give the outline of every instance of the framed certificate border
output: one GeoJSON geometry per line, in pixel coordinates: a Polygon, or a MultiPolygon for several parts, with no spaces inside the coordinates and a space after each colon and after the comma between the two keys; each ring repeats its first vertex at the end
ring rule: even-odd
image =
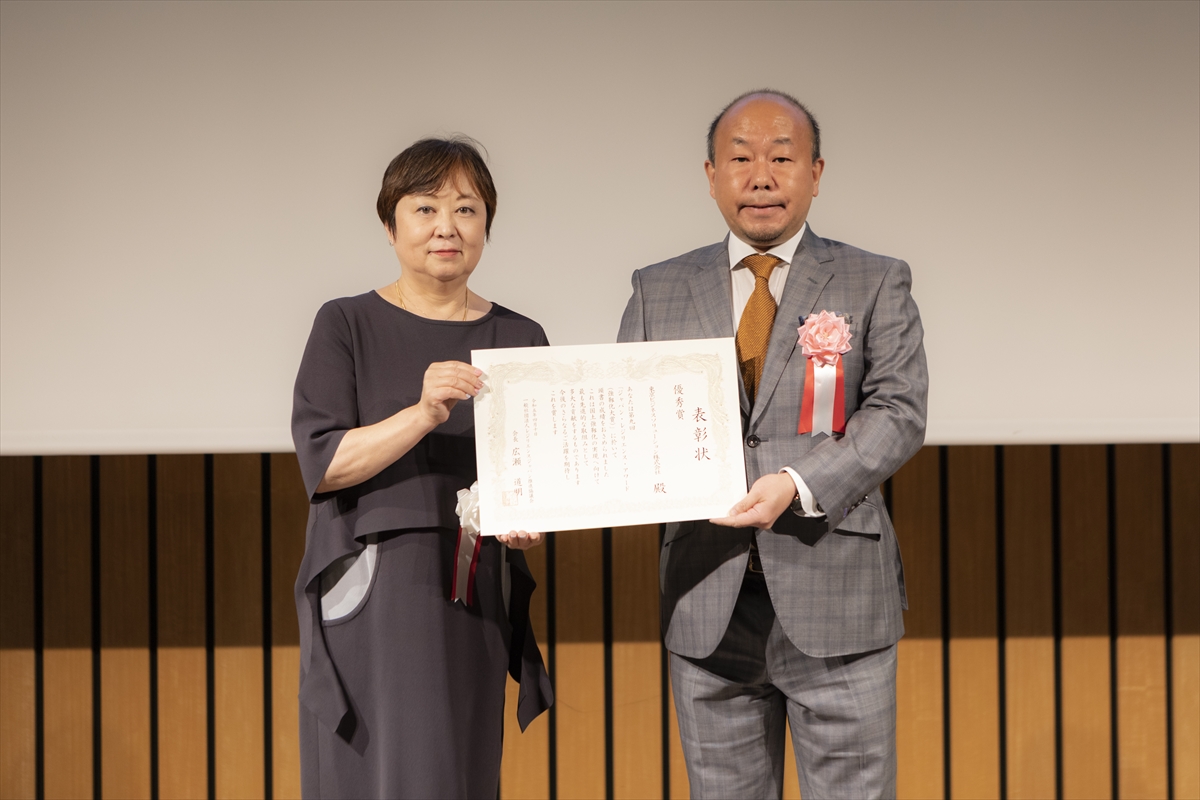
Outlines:
{"type": "Polygon", "coordinates": [[[747,492],[733,338],[682,341],[483,350],[472,351],[472,363],[484,371],[484,388],[474,401],[482,531],[488,536],[515,530],[542,531],[581,529],[710,518],[723,515],[747,492]]]}

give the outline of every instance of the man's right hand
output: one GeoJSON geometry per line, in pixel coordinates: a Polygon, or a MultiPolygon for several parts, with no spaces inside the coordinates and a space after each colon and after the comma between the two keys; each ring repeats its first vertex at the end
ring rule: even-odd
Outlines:
{"type": "Polygon", "coordinates": [[[732,507],[728,516],[709,520],[714,524],[732,527],[752,527],[762,529],[770,529],[782,513],[789,508],[796,494],[796,485],[787,473],[772,473],[760,477],[751,487],[746,496],[732,507]]]}

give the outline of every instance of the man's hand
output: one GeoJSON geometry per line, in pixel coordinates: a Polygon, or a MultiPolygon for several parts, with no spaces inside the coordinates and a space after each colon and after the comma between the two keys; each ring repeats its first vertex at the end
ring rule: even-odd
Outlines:
{"type": "Polygon", "coordinates": [[[508,534],[501,534],[496,537],[500,542],[513,549],[522,550],[527,550],[541,544],[545,535],[541,533],[529,533],[525,531],[513,531],[508,534]]]}
{"type": "Polygon", "coordinates": [[[732,527],[752,527],[764,529],[770,529],[781,514],[789,507],[796,495],[796,484],[787,473],[772,473],[760,477],[753,485],[746,496],[732,507],[727,517],[710,520],[713,524],[732,527]]]}

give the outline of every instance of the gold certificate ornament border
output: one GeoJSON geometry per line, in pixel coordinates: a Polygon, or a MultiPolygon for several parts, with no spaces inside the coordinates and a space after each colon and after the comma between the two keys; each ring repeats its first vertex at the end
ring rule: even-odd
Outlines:
{"type": "MultiPolygon", "coordinates": [[[[692,353],[688,354],[661,354],[642,359],[628,357],[619,362],[594,363],[580,358],[568,363],[551,359],[527,362],[515,361],[490,365],[486,376],[491,386],[485,386],[483,394],[487,407],[489,453],[492,463],[493,475],[498,477],[504,473],[506,464],[506,444],[504,433],[506,410],[503,393],[491,388],[526,382],[568,385],[592,381],[612,381],[617,379],[637,381],[660,379],[681,373],[704,374],[707,379],[711,423],[720,433],[715,439],[714,450],[722,469],[720,477],[722,484],[731,480],[728,447],[729,414],[725,406],[723,382],[725,375],[720,357],[714,353],[692,353]]],[[[523,508],[522,517],[542,517],[561,513],[523,508]]],[[[622,504],[630,510],[643,504],[622,504]]],[[[608,507],[606,503],[597,506],[596,511],[608,507]]],[[[649,510],[658,506],[648,503],[644,506],[649,510]]]]}

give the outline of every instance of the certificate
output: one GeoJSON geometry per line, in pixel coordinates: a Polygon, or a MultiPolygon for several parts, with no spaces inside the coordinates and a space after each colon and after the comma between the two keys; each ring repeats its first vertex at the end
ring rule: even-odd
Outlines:
{"type": "Polygon", "coordinates": [[[734,339],[716,339],[598,345],[472,350],[472,364],[483,371],[483,388],[474,400],[481,529],[488,536],[518,530],[542,532],[724,517],[746,491],[734,339]]]}

